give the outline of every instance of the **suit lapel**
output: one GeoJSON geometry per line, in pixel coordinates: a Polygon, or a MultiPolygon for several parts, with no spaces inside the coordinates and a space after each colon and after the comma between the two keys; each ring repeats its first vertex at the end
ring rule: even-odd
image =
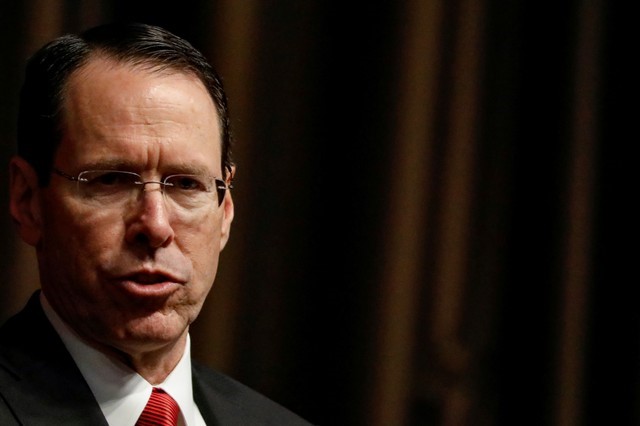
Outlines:
{"type": "Polygon", "coordinates": [[[199,374],[196,367],[192,364],[192,381],[194,402],[195,402],[207,426],[218,426],[223,424],[216,414],[220,415],[221,414],[218,409],[213,408],[218,405],[217,398],[215,394],[206,387],[199,374]]]}
{"type": "Polygon", "coordinates": [[[70,425],[108,425],[90,389],[61,340],[44,315],[39,300],[39,292],[35,292],[24,310],[9,320],[0,330],[0,365],[10,374],[0,374],[0,387],[3,397],[21,423],[30,426],[59,424],[70,425]]]}

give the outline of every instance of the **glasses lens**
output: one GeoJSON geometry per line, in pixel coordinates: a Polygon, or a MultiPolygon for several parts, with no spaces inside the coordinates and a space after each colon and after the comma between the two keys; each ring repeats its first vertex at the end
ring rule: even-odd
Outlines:
{"type": "Polygon", "coordinates": [[[215,183],[216,189],[218,206],[219,205],[221,204],[223,200],[225,195],[225,191],[227,190],[227,186],[225,182],[224,181],[219,179],[215,179],[215,183]]]}
{"type": "Polygon", "coordinates": [[[127,199],[130,193],[141,180],[140,176],[132,172],[103,170],[83,171],[78,177],[78,183],[80,194],[86,198],[107,204],[127,199]]]}
{"type": "Polygon", "coordinates": [[[164,179],[165,184],[164,189],[166,195],[173,201],[180,206],[186,208],[195,208],[211,204],[216,201],[216,192],[212,190],[212,183],[210,178],[198,175],[172,175],[164,179]]]}

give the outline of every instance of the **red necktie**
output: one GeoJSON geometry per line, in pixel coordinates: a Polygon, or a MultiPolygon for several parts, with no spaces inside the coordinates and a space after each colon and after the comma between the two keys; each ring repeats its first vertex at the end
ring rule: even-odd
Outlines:
{"type": "Polygon", "coordinates": [[[180,410],[175,400],[162,389],[154,387],[150,398],[141,415],[136,423],[136,426],[176,426],[178,421],[178,417],[180,410]]]}

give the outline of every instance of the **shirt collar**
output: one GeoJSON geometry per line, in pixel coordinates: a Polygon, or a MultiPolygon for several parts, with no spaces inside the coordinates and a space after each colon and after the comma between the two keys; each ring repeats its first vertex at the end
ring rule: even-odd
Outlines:
{"type": "MultiPolygon", "coordinates": [[[[136,372],[122,363],[106,355],[84,342],[76,332],[63,321],[50,305],[41,291],[40,299],[45,314],[61,338],[93,393],[109,425],[134,426],[151,395],[152,385],[136,372]]],[[[157,385],[174,398],[180,408],[183,417],[179,423],[189,426],[200,424],[201,416],[193,400],[190,349],[190,336],[187,337],[184,353],[178,364],[161,385],[157,385]]]]}

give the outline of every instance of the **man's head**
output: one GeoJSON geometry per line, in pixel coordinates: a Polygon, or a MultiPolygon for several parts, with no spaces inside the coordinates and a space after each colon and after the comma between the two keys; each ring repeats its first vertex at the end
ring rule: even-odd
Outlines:
{"type": "Polygon", "coordinates": [[[11,212],[23,239],[36,248],[43,292],[58,314],[81,336],[96,346],[112,348],[134,357],[161,350],[185,339],[189,324],[195,320],[216,276],[219,254],[227,242],[233,215],[233,203],[228,188],[234,169],[229,156],[229,135],[226,101],[220,82],[202,56],[185,42],[161,29],[137,25],[100,27],[78,37],[65,36],[48,45],[31,59],[22,96],[18,156],[11,161],[11,212]]]}
{"type": "Polygon", "coordinates": [[[28,61],[21,93],[18,123],[18,154],[34,167],[42,185],[46,185],[50,178],[52,161],[63,131],[61,117],[68,79],[77,70],[96,57],[108,57],[119,63],[126,63],[144,68],[193,74],[204,84],[216,107],[221,130],[222,152],[221,160],[225,179],[232,169],[231,144],[227,99],[220,78],[203,55],[186,41],[161,28],[142,24],[110,24],[90,29],[78,35],[67,35],[54,40],[43,47],[28,61]]]}

